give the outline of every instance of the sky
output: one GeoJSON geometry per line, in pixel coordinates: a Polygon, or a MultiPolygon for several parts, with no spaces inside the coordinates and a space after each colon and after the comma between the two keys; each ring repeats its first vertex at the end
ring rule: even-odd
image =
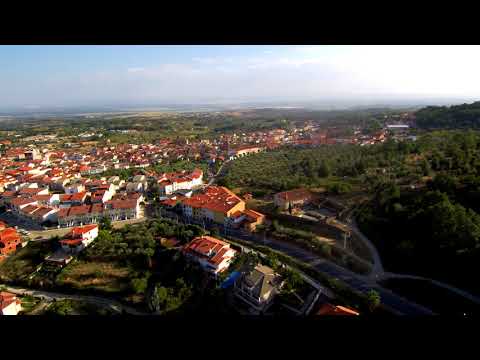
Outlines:
{"type": "Polygon", "coordinates": [[[119,104],[210,103],[230,101],[309,100],[360,98],[373,100],[380,97],[416,99],[442,97],[480,99],[480,46],[336,46],[330,45],[312,46],[49,46],[0,46],[0,108],[11,107],[33,108],[47,106],[81,106],[119,104]]]}

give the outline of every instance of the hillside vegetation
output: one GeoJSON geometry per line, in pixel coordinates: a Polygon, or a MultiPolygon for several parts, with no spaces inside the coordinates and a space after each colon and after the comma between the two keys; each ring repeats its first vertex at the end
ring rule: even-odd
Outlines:
{"type": "Polygon", "coordinates": [[[425,186],[416,189],[400,188],[393,180],[376,187],[373,198],[359,213],[357,220],[363,231],[375,242],[382,254],[387,269],[398,272],[417,273],[443,280],[480,293],[480,289],[474,276],[478,270],[480,254],[480,136],[477,132],[455,132],[431,133],[423,137],[418,147],[425,173],[432,177],[425,186]]]}
{"type": "Polygon", "coordinates": [[[319,187],[326,186],[330,190],[336,193],[349,192],[354,184],[366,184],[379,179],[378,173],[386,174],[387,172],[393,176],[398,177],[414,174],[423,175],[421,167],[417,168],[406,163],[406,156],[416,151],[418,145],[414,143],[402,143],[388,142],[383,144],[367,147],[360,147],[353,145],[327,145],[309,149],[291,148],[287,147],[274,151],[261,153],[235,160],[229,165],[225,175],[219,182],[228,187],[235,188],[240,187],[259,196],[300,187],[319,187]]]}
{"type": "Polygon", "coordinates": [[[448,128],[452,129],[459,128],[473,128],[477,129],[480,128],[480,101],[469,104],[465,104],[446,107],[448,106],[432,106],[424,108],[416,112],[415,116],[417,126],[421,128],[448,128]]]}

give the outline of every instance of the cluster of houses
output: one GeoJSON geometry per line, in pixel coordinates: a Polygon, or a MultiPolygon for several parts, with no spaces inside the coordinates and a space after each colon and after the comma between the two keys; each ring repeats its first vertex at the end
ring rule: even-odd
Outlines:
{"type": "MultiPolygon", "coordinates": [[[[281,291],[285,283],[285,279],[271,268],[259,263],[251,267],[245,268],[239,272],[233,272],[224,283],[228,283],[230,278],[233,286],[233,296],[248,307],[249,314],[260,314],[265,313],[272,305],[275,298],[281,291]]],[[[209,236],[202,236],[194,239],[189,243],[183,247],[182,252],[187,258],[199,264],[203,270],[214,276],[227,271],[234,258],[238,255],[238,251],[231,248],[230,244],[219,239],[209,236]]],[[[357,311],[341,305],[334,305],[328,302],[323,301],[316,304],[315,315],[344,315],[355,316],[360,314],[357,311]]]]}
{"type": "Polygon", "coordinates": [[[88,178],[74,177],[64,184],[61,189],[52,190],[50,186],[38,182],[34,179],[23,178],[24,182],[11,185],[8,190],[0,193],[0,203],[20,219],[40,225],[50,224],[48,225],[71,226],[99,222],[100,218],[107,217],[113,221],[138,218],[140,204],[144,199],[144,193],[147,187],[147,183],[143,174],[135,177],[132,182],[124,183],[117,177],[112,177],[108,179],[93,180],[88,178]]]}
{"type": "Polygon", "coordinates": [[[175,210],[181,213],[182,216],[196,223],[214,224],[234,228],[243,228],[249,231],[254,231],[257,226],[265,223],[265,215],[250,209],[246,209],[246,204],[244,200],[225,187],[217,186],[207,186],[194,194],[180,195],[172,196],[160,202],[163,207],[169,210],[175,210]]]}
{"type": "MultiPolygon", "coordinates": [[[[235,296],[249,306],[254,313],[263,313],[272,303],[274,298],[280,291],[284,283],[282,277],[269,267],[259,264],[252,269],[251,268],[233,281],[233,291],[235,296]]],[[[239,253],[230,247],[229,243],[210,236],[202,236],[194,239],[184,247],[182,251],[188,259],[196,262],[206,271],[216,277],[220,273],[227,271],[233,259],[239,253]]]]}

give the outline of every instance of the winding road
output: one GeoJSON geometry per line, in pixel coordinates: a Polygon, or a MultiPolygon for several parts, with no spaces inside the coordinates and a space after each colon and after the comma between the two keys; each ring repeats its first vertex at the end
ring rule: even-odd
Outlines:
{"type": "Polygon", "coordinates": [[[377,282],[393,278],[419,280],[428,281],[437,286],[446,289],[475,303],[480,305],[480,298],[471,294],[466,291],[457,288],[453,286],[433,279],[415,275],[394,273],[390,272],[385,272],[380,256],[375,246],[359,229],[355,219],[348,218],[347,221],[348,225],[344,224],[342,225],[348,226],[352,232],[354,232],[361,241],[368,247],[373,259],[372,272],[367,276],[371,279],[377,282]]]}
{"type": "Polygon", "coordinates": [[[366,293],[370,290],[375,290],[380,294],[383,305],[394,313],[400,315],[435,315],[435,313],[429,309],[404,298],[377,284],[375,280],[367,276],[356,274],[331,262],[295,245],[281,241],[267,238],[263,240],[256,238],[242,232],[228,231],[226,238],[236,239],[270,247],[275,250],[282,252],[300,261],[308,264],[320,272],[325,273],[344,282],[351,287],[359,292],[366,293]]]}
{"type": "Polygon", "coordinates": [[[115,300],[103,297],[84,295],[74,295],[55,292],[51,292],[40,290],[28,289],[8,286],[4,286],[6,291],[19,295],[27,295],[44,299],[48,301],[53,301],[53,299],[59,300],[63,300],[67,299],[87,302],[103,307],[108,308],[120,314],[123,312],[133,315],[151,315],[148,313],[139,311],[129,306],[127,306],[115,300]]]}

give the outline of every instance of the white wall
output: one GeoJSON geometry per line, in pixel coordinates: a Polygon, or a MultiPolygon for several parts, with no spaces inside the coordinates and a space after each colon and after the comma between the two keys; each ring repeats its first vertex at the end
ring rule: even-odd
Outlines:
{"type": "Polygon", "coordinates": [[[17,315],[20,310],[21,312],[21,305],[16,303],[17,302],[13,302],[13,303],[9,305],[2,310],[1,311],[2,315],[17,315]]]}

